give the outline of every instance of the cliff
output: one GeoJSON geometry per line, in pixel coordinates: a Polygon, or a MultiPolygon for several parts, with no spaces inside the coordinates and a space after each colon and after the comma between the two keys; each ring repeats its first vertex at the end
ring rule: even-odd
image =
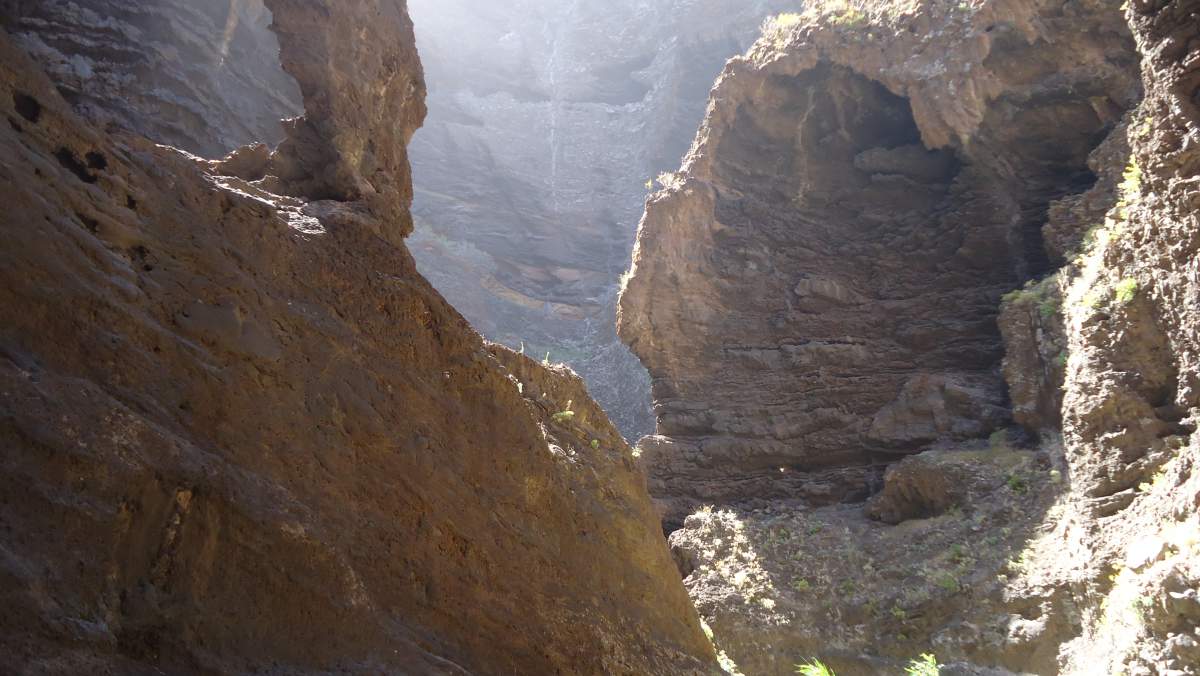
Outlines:
{"type": "Polygon", "coordinates": [[[280,121],[303,113],[299,88],[280,66],[278,40],[268,27],[272,16],[260,0],[161,0],[133,3],[57,0],[6,0],[0,4],[12,39],[47,71],[59,91],[78,113],[99,126],[111,123],[199,155],[215,158],[251,141],[275,145],[285,137],[280,121]]]}
{"type": "Polygon", "coordinates": [[[1002,294],[1047,267],[1039,233],[1050,202],[1090,185],[1087,155],[1138,96],[1132,42],[1112,8],[1073,5],[1069,13],[988,3],[935,11],[932,5],[820,16],[823,21],[776,27],[745,56],[730,62],[714,90],[708,116],[674,186],[651,197],[639,235],[631,277],[621,298],[620,333],[652,373],[660,436],[642,444],[664,495],[680,498],[672,516],[701,502],[800,494],[817,503],[864,496],[882,465],[940,439],[985,437],[1008,422],[995,317],[1002,294]]]}
{"type": "Polygon", "coordinates": [[[842,674],[892,673],[921,653],[934,653],[956,673],[1196,673],[1198,497],[1195,463],[1197,238],[1197,4],[1186,0],[1147,3],[1006,1],[836,3],[776,19],[747,54],[728,63],[682,171],[648,201],[619,309],[619,333],[651,371],[659,432],[639,445],[689,591],[722,646],[747,674],[792,674],[794,664],[819,656],[842,674]]]}
{"type": "MultiPolygon", "coordinates": [[[[221,117],[175,125],[182,97],[195,116],[237,114],[200,79],[192,98],[148,86],[149,95],[115,96],[110,88],[121,54],[146,67],[139,55],[185,36],[198,53],[211,55],[224,23],[192,23],[199,6],[165,1],[137,5],[96,0],[84,3],[5,3],[3,17],[22,45],[53,46],[52,64],[103,64],[83,86],[53,66],[54,81],[6,35],[0,35],[0,150],[6,209],[0,264],[0,435],[5,449],[0,463],[0,672],[25,673],[709,673],[716,660],[676,573],[630,449],[574,376],[483,341],[419,274],[405,246],[412,189],[405,145],[424,116],[424,82],[404,1],[284,0],[233,4],[278,34],[281,61],[264,69],[293,76],[306,116],[288,122],[277,152],[249,146],[222,161],[203,160],[155,141],[192,140],[199,151],[250,140],[266,127],[224,128],[221,117]],[[45,16],[67,7],[100,33],[79,34],[45,16]],[[152,45],[136,41],[133,26],[170,17],[152,45]]],[[[164,88],[192,81],[182,56],[158,63],[164,88]]]]}

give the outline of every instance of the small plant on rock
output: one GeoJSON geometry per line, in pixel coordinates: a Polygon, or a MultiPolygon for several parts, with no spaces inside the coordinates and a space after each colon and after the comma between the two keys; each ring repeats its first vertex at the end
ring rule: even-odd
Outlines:
{"type": "Polygon", "coordinates": [[[1122,196],[1126,202],[1131,202],[1135,201],[1140,197],[1142,181],[1142,171],[1136,160],[1131,158],[1123,174],[1123,179],[1119,187],[1122,196]]]}
{"type": "Polygon", "coordinates": [[[1097,310],[1105,305],[1106,297],[1104,290],[1100,288],[1096,288],[1088,291],[1081,300],[1082,305],[1093,310],[1097,310]]]}
{"type": "Polygon", "coordinates": [[[814,658],[803,664],[796,665],[796,673],[802,676],[835,676],[834,672],[827,666],[819,660],[814,658]]]}
{"type": "Polygon", "coordinates": [[[575,418],[576,414],[573,410],[571,410],[573,404],[573,400],[567,402],[567,405],[564,410],[558,412],[551,415],[554,422],[561,424],[569,422],[575,418]]]}
{"type": "Polygon", "coordinates": [[[730,676],[744,676],[737,666],[733,659],[729,657],[725,651],[722,650],[718,652],[718,664],[723,671],[730,676]]]}
{"type": "Polygon", "coordinates": [[[1136,296],[1138,289],[1138,283],[1136,279],[1130,278],[1124,278],[1114,288],[1115,299],[1120,303],[1125,304],[1133,300],[1136,296]]]}
{"type": "Polygon", "coordinates": [[[803,20],[803,16],[799,13],[782,13],[776,16],[767,18],[764,22],[762,28],[763,35],[772,41],[776,45],[782,46],[785,42],[791,28],[797,25],[803,20]]]}
{"type": "Polygon", "coordinates": [[[1058,299],[1052,298],[1048,298],[1039,303],[1038,307],[1039,315],[1044,319],[1049,319],[1058,314],[1061,309],[1061,303],[1058,299]]]}
{"type": "Polygon", "coordinates": [[[657,183],[663,188],[668,189],[675,189],[681,186],[683,182],[681,175],[673,172],[661,172],[656,178],[657,183]]]}
{"type": "Polygon", "coordinates": [[[950,573],[941,573],[936,579],[936,584],[944,590],[951,593],[955,593],[960,591],[960,585],[957,579],[950,573]]]}
{"type": "Polygon", "coordinates": [[[926,653],[910,661],[905,671],[906,676],[940,676],[940,669],[942,665],[938,664],[935,654],[926,653]]]}
{"type": "Polygon", "coordinates": [[[950,559],[957,564],[963,564],[972,560],[965,546],[961,544],[955,543],[950,548],[950,559]]]}
{"type": "Polygon", "coordinates": [[[1017,473],[1009,474],[1006,480],[1006,485],[1015,493],[1020,494],[1024,494],[1028,492],[1029,486],[1027,480],[1021,475],[1017,473]]]}
{"type": "Polygon", "coordinates": [[[851,27],[856,27],[866,23],[867,17],[862,10],[852,5],[845,0],[833,0],[822,5],[822,11],[833,25],[851,27]]]}

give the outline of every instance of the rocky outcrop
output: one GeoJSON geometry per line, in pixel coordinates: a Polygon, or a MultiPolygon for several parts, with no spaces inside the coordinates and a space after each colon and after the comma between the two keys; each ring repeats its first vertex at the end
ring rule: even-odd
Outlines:
{"type": "Polygon", "coordinates": [[[304,96],[305,116],[287,121],[286,136],[263,171],[277,179],[285,193],[309,198],[361,202],[384,227],[380,234],[397,242],[412,232],[412,182],[406,146],[425,117],[425,84],[413,35],[412,23],[403,7],[390,0],[371,0],[353,11],[338,11],[320,2],[294,2],[290,0],[265,0],[274,15],[272,28],[281,38],[280,56],[284,70],[295,78],[304,96]]]}
{"type": "Polygon", "coordinates": [[[765,16],[795,6],[790,0],[672,0],[659,2],[527,0],[491,5],[467,0],[413,0],[412,9],[431,86],[429,120],[412,142],[418,228],[410,243],[421,270],[484,335],[534,356],[568,363],[585,377],[593,394],[631,440],[654,430],[646,372],[615,336],[613,317],[619,278],[626,269],[647,186],[661,171],[676,167],[702,118],[707,94],[726,59],[750,46],[765,16]]]}
{"type": "Polygon", "coordinates": [[[1200,4],[1192,0],[1130,3],[1125,12],[1141,53],[1146,97],[1128,126],[1129,158],[1123,163],[1116,204],[1074,264],[1063,270],[1070,280],[1064,305],[1069,349],[1063,412],[1072,508],[1079,518],[1058,524],[1041,555],[1050,557],[1054,540],[1085,543],[1072,549],[1059,584],[1084,579],[1095,586],[1086,597],[1084,632],[1064,649],[1064,670],[1081,674],[1096,669],[1132,673],[1196,673],[1200,660],[1200,513],[1200,476],[1195,472],[1200,450],[1195,431],[1200,418],[1200,266],[1200,4]]]}
{"type": "Polygon", "coordinates": [[[794,664],[819,656],[840,674],[895,673],[917,654],[934,652],[950,673],[1194,674],[1200,661],[1200,508],[1195,427],[1200,411],[1197,341],[1200,143],[1199,6],[1193,1],[1040,3],[846,3],[779,20],[744,58],[731,61],[714,92],[707,119],[675,185],[651,198],[641,229],[632,277],[621,300],[620,332],[651,370],[662,436],[642,441],[653,492],[664,510],[686,585],[721,646],[747,674],[791,674],[794,664]],[[852,502],[828,506],[803,491],[810,482],[827,487],[832,476],[859,481],[872,496],[859,504],[855,484],[821,491],[852,502]]]}
{"type": "Polygon", "coordinates": [[[744,674],[793,674],[795,665],[818,657],[840,676],[903,673],[903,666],[921,653],[934,653],[942,664],[956,666],[941,673],[1054,673],[1055,643],[1043,640],[1049,635],[1069,638],[1069,616],[1065,611],[1039,618],[1020,577],[1023,544],[1052,502],[1045,473],[1030,451],[985,447],[947,448],[906,458],[889,470],[886,486],[867,507],[895,526],[864,517],[862,506],[845,504],[810,509],[777,502],[755,510],[707,508],[694,511],[670,538],[692,597],[720,645],[744,674]],[[981,666],[1012,671],[979,671],[981,666]]]}
{"type": "MultiPolygon", "coordinates": [[[[404,142],[421,121],[421,74],[403,1],[271,0],[285,70],[297,77],[307,110],[277,154],[249,148],[227,162],[206,162],[128,131],[89,124],[72,109],[34,62],[0,35],[0,152],[7,211],[0,262],[0,440],[0,606],[0,671],[7,673],[597,673],[708,673],[716,659],[681,586],[630,450],[575,377],[483,341],[420,275],[401,241],[409,191],[404,142]]],[[[157,105],[112,109],[136,131],[159,128],[137,117],[157,105]]],[[[183,20],[166,1],[127,10],[183,20]]],[[[79,101],[89,116],[106,100],[100,95],[79,101]]]]}
{"type": "Polygon", "coordinates": [[[1138,95],[1132,44],[1118,14],[1108,5],[1081,3],[1065,8],[1029,3],[991,3],[837,6],[774,23],[747,56],[732,60],[716,85],[706,121],[674,185],[651,197],[639,233],[633,272],[620,301],[619,332],[652,373],[659,434],[647,455],[655,493],[674,522],[699,503],[737,503],[743,479],[772,469],[789,477],[755,499],[794,497],[804,484],[852,481],[825,493],[856,497],[876,483],[882,464],[936,442],[985,437],[1010,422],[1001,372],[1002,346],[995,319],[1002,295],[1047,266],[1040,233],[1051,202],[1091,185],[1088,157],[1138,95]]]}

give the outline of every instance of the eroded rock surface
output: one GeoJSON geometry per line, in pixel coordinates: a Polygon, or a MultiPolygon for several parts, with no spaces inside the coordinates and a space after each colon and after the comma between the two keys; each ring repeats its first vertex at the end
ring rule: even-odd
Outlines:
{"type": "MultiPolygon", "coordinates": [[[[206,162],[133,133],[91,125],[74,111],[33,61],[0,34],[0,179],[5,187],[4,247],[0,251],[0,601],[0,671],[7,673],[622,673],[709,673],[716,661],[677,576],[630,449],[575,378],[483,341],[420,275],[402,242],[409,189],[404,143],[421,121],[421,74],[403,1],[271,0],[285,70],[297,76],[309,112],[275,156],[253,148],[226,162],[206,162]],[[255,179],[262,166],[289,168],[255,179]]],[[[139,3],[137,13],[172,12],[173,3],[139,3]]],[[[154,129],[152,122],[132,120],[131,129],[154,129]]],[[[104,107],[101,96],[80,105],[104,107]]]]}
{"type": "Polygon", "coordinates": [[[52,76],[57,87],[78,112],[99,124],[114,123],[153,139],[207,157],[219,157],[241,145],[257,141],[275,145],[285,137],[279,120],[298,116],[303,110],[298,85],[280,68],[278,38],[270,31],[271,15],[261,0],[156,0],[152,2],[126,2],[122,0],[5,0],[0,7],[13,38],[52,76]]]}
{"type": "Polygon", "coordinates": [[[651,370],[661,435],[642,441],[653,493],[661,504],[685,582],[717,640],[746,674],[786,674],[805,659],[820,657],[841,674],[896,673],[918,653],[935,653],[951,674],[1196,674],[1200,641],[1200,480],[1197,476],[1198,361],[1200,114],[1200,6],[1195,2],[999,2],[831,3],[780,24],[725,70],[677,184],[650,198],[620,310],[620,333],[651,370]],[[804,492],[811,484],[853,503],[828,505],[804,492]],[[829,489],[830,476],[861,482],[829,489]]]}
{"type": "MultiPolygon", "coordinates": [[[[1091,185],[1087,157],[1139,95],[1132,41],[1112,7],[1076,3],[1064,8],[996,2],[941,8],[937,3],[832,11],[789,27],[777,27],[744,57],[731,61],[715,88],[708,116],[675,186],[651,197],[639,234],[632,276],[621,298],[620,334],[651,370],[660,433],[677,449],[649,459],[655,495],[666,500],[670,520],[700,503],[737,501],[739,477],[773,468],[823,481],[828,469],[863,467],[854,479],[877,476],[866,468],[942,441],[983,437],[1009,422],[996,317],[1001,295],[1047,264],[1040,233],[1051,201],[1091,185]]],[[[792,495],[799,478],[791,477],[773,497],[792,495]]],[[[861,482],[834,492],[854,496],[861,482]]]]}

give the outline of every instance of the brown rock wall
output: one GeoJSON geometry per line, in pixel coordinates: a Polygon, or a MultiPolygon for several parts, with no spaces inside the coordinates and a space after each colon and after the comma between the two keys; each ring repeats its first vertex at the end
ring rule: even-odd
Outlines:
{"type": "MultiPolygon", "coordinates": [[[[729,491],[730,477],[776,468],[822,480],[827,469],[853,465],[866,468],[939,442],[984,437],[1010,421],[1000,364],[1003,352],[996,320],[1001,295],[1048,266],[1041,231],[1052,202],[1091,186],[1088,157],[1138,95],[1132,43],[1116,12],[1104,4],[989,3],[966,5],[869,3],[859,8],[810,12],[792,25],[772,28],[745,57],[731,60],[713,92],[708,115],[675,185],[651,197],[641,228],[631,277],[621,297],[620,334],[651,371],[660,433],[685,453],[653,454],[651,477],[668,477],[653,489],[675,521],[687,507],[761,497],[729,491]]],[[[803,479],[792,477],[771,494],[794,497],[803,479]]],[[[869,487],[861,482],[833,492],[853,497],[869,487]]]]}
{"type": "Polygon", "coordinates": [[[630,450],[575,378],[484,342],[419,274],[401,242],[409,192],[403,143],[420,122],[420,73],[403,2],[272,2],[286,68],[295,74],[312,106],[274,162],[294,197],[276,194],[279,182],[221,175],[221,167],[125,132],[95,128],[78,117],[36,65],[6,39],[0,39],[0,179],[6,190],[0,275],[0,606],[0,671],[7,673],[626,673],[708,673],[715,659],[678,578],[630,450]],[[367,27],[364,38],[330,54],[353,26],[367,27]]]}

